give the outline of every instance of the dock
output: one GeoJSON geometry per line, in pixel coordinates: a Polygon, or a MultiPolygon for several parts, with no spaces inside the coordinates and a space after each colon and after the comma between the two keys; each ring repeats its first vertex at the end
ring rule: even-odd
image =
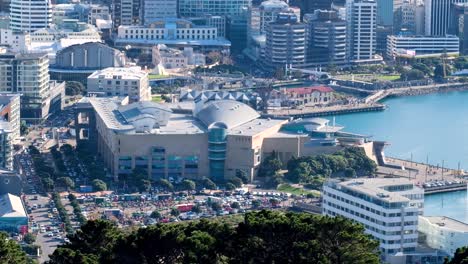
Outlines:
{"type": "Polygon", "coordinates": [[[377,171],[378,177],[402,177],[407,178],[413,181],[415,185],[422,187],[425,191],[425,194],[429,194],[447,192],[464,190],[468,190],[467,185],[466,175],[457,170],[429,164],[390,157],[385,158],[387,164],[384,166],[379,166],[377,171]],[[441,183],[441,186],[440,186],[436,183],[441,183]],[[426,186],[429,184],[434,186],[426,186]]]}
{"type": "Polygon", "coordinates": [[[340,105],[320,108],[316,107],[306,107],[302,109],[287,109],[269,110],[266,114],[262,116],[267,117],[276,118],[279,117],[287,117],[302,118],[315,117],[346,114],[350,113],[369,112],[381,111],[385,110],[387,106],[383,104],[378,103],[368,104],[358,104],[340,105]]]}

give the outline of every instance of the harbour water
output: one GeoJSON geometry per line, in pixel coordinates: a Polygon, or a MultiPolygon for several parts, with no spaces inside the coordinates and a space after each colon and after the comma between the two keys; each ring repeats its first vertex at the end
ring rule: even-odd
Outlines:
{"type": "MultiPolygon", "coordinates": [[[[383,101],[389,108],[381,112],[359,113],[339,116],[335,117],[337,124],[345,126],[345,131],[373,136],[372,139],[388,141],[391,145],[385,150],[386,155],[394,157],[422,162],[428,161],[432,164],[455,168],[460,164],[460,168],[468,170],[468,91],[462,92],[452,92],[448,93],[394,98],[383,101]]],[[[451,217],[468,224],[468,195],[466,190],[455,192],[426,195],[425,202],[425,215],[443,215],[451,217]]]]}

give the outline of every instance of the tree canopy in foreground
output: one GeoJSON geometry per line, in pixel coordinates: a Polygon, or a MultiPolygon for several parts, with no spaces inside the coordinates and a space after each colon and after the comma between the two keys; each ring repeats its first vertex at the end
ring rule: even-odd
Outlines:
{"type": "Polygon", "coordinates": [[[379,263],[378,242],[365,234],[363,226],[342,218],[335,218],[299,213],[288,213],[273,211],[260,211],[246,214],[243,221],[235,226],[208,220],[169,224],[160,224],[132,231],[119,230],[114,224],[101,220],[88,222],[70,238],[70,243],[60,246],[51,256],[49,264],[81,263],[85,264],[104,263],[123,263],[127,264],[148,263],[292,263],[328,263],[332,264],[347,263],[360,264],[379,263]]]}

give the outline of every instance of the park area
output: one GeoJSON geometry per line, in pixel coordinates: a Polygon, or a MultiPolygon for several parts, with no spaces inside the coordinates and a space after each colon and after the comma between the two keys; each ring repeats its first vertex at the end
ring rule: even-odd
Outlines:
{"type": "Polygon", "coordinates": [[[346,74],[344,75],[340,75],[334,76],[338,79],[345,80],[350,80],[367,82],[382,81],[396,81],[400,79],[400,75],[398,74],[391,74],[387,75],[379,74],[346,74]]]}

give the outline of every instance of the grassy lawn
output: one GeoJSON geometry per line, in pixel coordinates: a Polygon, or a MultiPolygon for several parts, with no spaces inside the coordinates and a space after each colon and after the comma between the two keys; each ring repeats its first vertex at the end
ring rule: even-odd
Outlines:
{"type": "Polygon", "coordinates": [[[148,77],[150,80],[155,79],[159,79],[164,78],[169,76],[163,75],[151,74],[149,75],[148,76],[148,77]]]}
{"type": "Polygon", "coordinates": [[[282,184],[278,186],[277,190],[282,192],[289,193],[297,195],[303,195],[312,194],[316,196],[319,196],[320,193],[319,192],[314,190],[310,191],[300,188],[294,187],[288,184],[282,184]]]}
{"type": "Polygon", "coordinates": [[[159,103],[163,101],[161,97],[161,95],[155,95],[157,96],[153,96],[152,99],[153,102],[159,103]]]}
{"type": "MultiPolygon", "coordinates": [[[[400,77],[400,75],[382,75],[362,74],[354,74],[354,80],[359,81],[364,81],[368,82],[373,80],[376,79],[382,81],[395,81],[399,79],[400,77]]],[[[336,76],[339,78],[345,80],[350,80],[352,79],[352,75],[350,74],[345,74],[347,75],[342,75],[336,76]]]]}

